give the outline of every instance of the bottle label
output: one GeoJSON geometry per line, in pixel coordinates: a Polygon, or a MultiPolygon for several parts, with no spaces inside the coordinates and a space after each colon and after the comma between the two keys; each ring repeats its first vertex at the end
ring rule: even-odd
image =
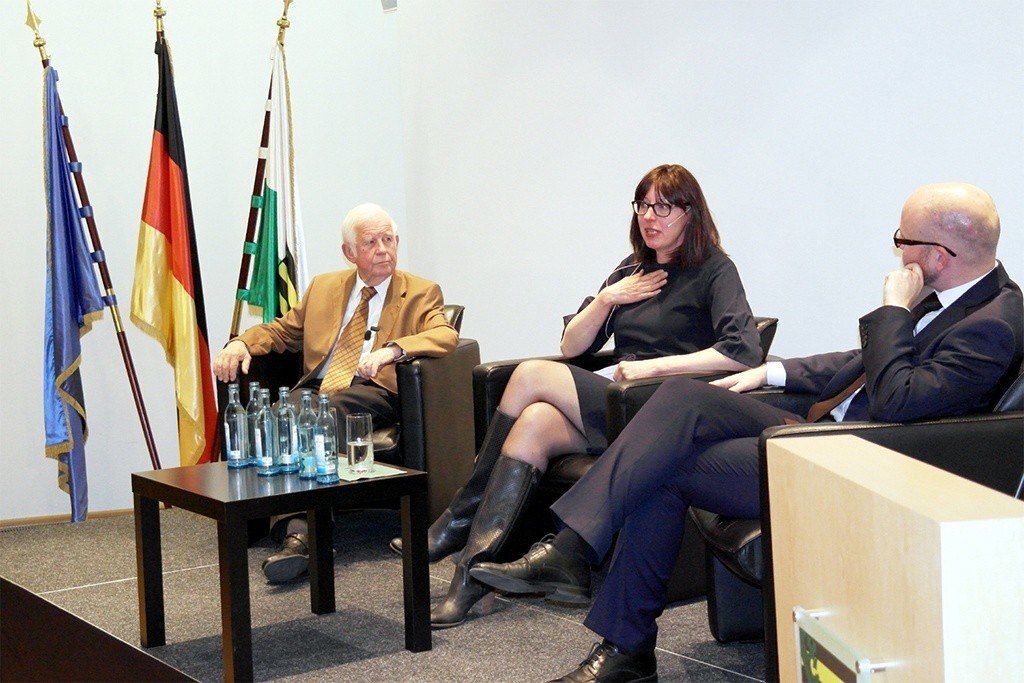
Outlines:
{"type": "Polygon", "coordinates": [[[314,448],[316,468],[317,473],[322,475],[328,473],[328,468],[325,439],[323,434],[316,434],[314,437],[314,448]]]}
{"type": "Polygon", "coordinates": [[[278,447],[279,461],[282,465],[290,466],[298,462],[299,458],[298,453],[294,447],[295,442],[288,438],[289,432],[286,426],[279,432],[280,436],[278,447]]]}

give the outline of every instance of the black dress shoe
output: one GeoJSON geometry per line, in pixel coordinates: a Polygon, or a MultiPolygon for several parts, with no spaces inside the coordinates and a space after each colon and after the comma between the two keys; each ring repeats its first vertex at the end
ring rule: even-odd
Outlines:
{"type": "Polygon", "coordinates": [[[565,676],[554,680],[549,683],[636,683],[657,681],[657,670],[656,659],[653,651],[639,653],[631,655],[623,652],[613,645],[607,642],[595,644],[588,658],[582,662],[578,668],[565,676]]]}
{"type": "Polygon", "coordinates": [[[294,580],[307,573],[309,565],[307,538],[305,534],[298,533],[287,535],[278,553],[264,560],[262,567],[263,572],[270,583],[281,583],[294,580]]]}
{"type": "Polygon", "coordinates": [[[509,593],[542,593],[549,601],[578,605],[588,605],[590,596],[590,565],[585,561],[563,555],[548,541],[550,536],[532,546],[531,550],[521,559],[505,564],[482,562],[470,568],[470,576],[480,582],[509,593]]]}

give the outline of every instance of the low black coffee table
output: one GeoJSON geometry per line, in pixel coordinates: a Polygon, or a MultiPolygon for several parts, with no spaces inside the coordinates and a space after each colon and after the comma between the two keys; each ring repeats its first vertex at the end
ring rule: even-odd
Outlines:
{"type": "Polygon", "coordinates": [[[306,511],[309,527],[311,611],[317,615],[335,611],[332,508],[337,505],[356,506],[400,498],[403,547],[403,576],[405,619],[405,648],[415,652],[431,649],[429,614],[429,580],[426,542],[427,516],[427,473],[398,467],[402,472],[393,476],[323,486],[291,475],[257,477],[254,468],[229,470],[223,462],[131,474],[134,502],[141,646],[149,647],[165,645],[165,624],[159,510],[160,501],[214,519],[217,523],[225,680],[253,680],[252,645],[248,566],[247,529],[249,520],[306,511]]]}

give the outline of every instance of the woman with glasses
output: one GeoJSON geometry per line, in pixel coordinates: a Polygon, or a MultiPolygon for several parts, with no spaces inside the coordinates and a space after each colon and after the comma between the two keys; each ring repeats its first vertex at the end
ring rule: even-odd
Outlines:
{"type": "MultiPolygon", "coordinates": [[[[575,315],[566,316],[560,350],[567,358],[597,351],[614,335],[616,364],[598,373],[555,361],[531,360],[521,363],[511,376],[484,439],[471,478],[428,531],[428,554],[431,562],[462,550],[447,597],[431,611],[432,628],[443,628],[461,624],[472,606],[491,590],[468,576],[470,567],[497,554],[551,459],[572,452],[602,453],[608,445],[605,433],[605,387],[614,379],[632,379],[687,372],[741,371],[761,362],[759,339],[737,270],[720,246],[719,236],[698,183],[690,172],[678,165],[662,165],[645,174],[635,190],[629,236],[633,252],[614,269],[595,296],[588,297],[575,315]]],[[[563,595],[566,602],[586,603],[589,595],[563,595]]],[[[400,552],[401,539],[394,539],[391,547],[400,552]]]]}

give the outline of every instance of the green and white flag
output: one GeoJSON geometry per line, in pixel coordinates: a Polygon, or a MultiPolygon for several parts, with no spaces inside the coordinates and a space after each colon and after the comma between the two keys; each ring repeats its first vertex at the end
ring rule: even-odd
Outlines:
{"type": "Polygon", "coordinates": [[[245,246],[254,256],[254,264],[248,290],[239,291],[239,299],[262,309],[262,321],[268,322],[282,315],[295,306],[308,284],[304,239],[294,165],[290,92],[283,46],[275,42],[270,90],[267,106],[270,116],[268,143],[260,152],[266,163],[262,195],[253,197],[254,205],[260,208],[259,232],[255,244],[250,243],[245,246]]]}

